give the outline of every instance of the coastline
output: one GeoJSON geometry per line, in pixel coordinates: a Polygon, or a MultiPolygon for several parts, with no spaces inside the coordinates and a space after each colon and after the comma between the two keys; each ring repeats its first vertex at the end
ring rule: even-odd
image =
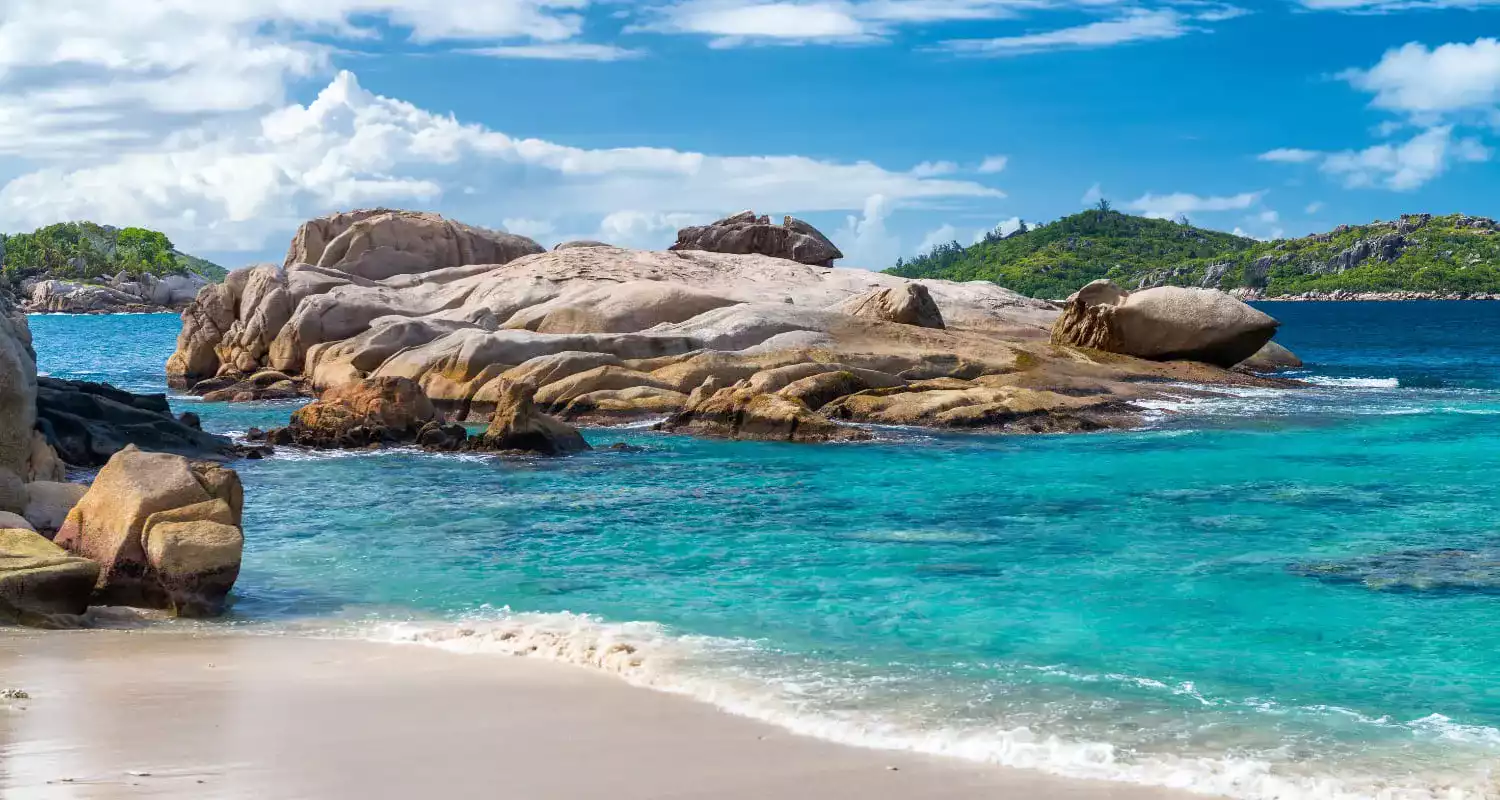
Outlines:
{"type": "Polygon", "coordinates": [[[23,689],[30,697],[0,703],[0,793],[19,792],[30,798],[158,797],[361,798],[409,796],[443,786],[443,797],[660,798],[862,797],[877,800],[913,797],[1062,798],[1066,800],[1181,800],[1200,795],[1107,782],[1052,777],[1042,773],[909,753],[857,748],[797,735],[678,696],[648,690],[578,667],[532,659],[458,654],[430,648],[359,641],[208,632],[106,630],[48,633],[0,630],[0,689],[23,689]]]}

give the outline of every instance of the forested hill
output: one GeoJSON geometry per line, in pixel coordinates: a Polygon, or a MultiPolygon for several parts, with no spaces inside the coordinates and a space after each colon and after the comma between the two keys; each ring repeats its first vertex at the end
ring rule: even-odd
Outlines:
{"type": "Polygon", "coordinates": [[[1163,284],[1249,290],[1267,296],[1339,291],[1368,292],[1409,291],[1443,293],[1500,292],[1500,225],[1490,219],[1460,215],[1406,215],[1395,221],[1340,227],[1331,232],[1295,239],[1262,242],[1175,222],[1134,217],[1106,209],[1094,209],[1004,237],[993,235],[967,248],[951,242],[888,271],[901,276],[958,280],[990,280],[1030,296],[1061,299],[1093,279],[1109,278],[1130,289],[1163,284]]]}
{"type": "Polygon", "coordinates": [[[172,274],[196,273],[211,281],[221,281],[227,271],[216,264],[178,251],[164,233],[143,228],[129,227],[122,229],[90,222],[68,222],[42,227],[30,233],[0,235],[0,267],[5,275],[15,278],[51,278],[89,281],[123,272],[161,276],[172,274]]]}

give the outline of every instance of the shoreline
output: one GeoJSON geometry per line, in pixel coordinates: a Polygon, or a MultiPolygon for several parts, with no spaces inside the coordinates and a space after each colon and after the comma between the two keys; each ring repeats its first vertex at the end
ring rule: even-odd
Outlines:
{"type": "Polygon", "coordinates": [[[442,787],[443,797],[595,798],[661,798],[862,797],[877,800],[986,797],[1079,800],[1184,800],[1201,795],[1113,782],[1055,777],[1043,773],[913,753],[853,747],[799,735],[677,695],[635,687],[606,674],[536,659],[460,654],[424,647],[353,640],[207,632],[97,630],[47,633],[0,629],[0,689],[22,689],[29,698],[0,701],[0,793],[21,792],[38,799],[145,795],[170,797],[341,798],[398,797],[442,787]]]}

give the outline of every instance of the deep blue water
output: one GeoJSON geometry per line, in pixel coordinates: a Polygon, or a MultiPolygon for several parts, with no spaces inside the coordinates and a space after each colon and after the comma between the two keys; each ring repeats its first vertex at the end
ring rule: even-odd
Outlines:
{"type": "MultiPolygon", "coordinates": [[[[1310,389],[1242,391],[1225,398],[1168,403],[1145,430],[1069,436],[901,435],[875,443],[818,446],[702,441],[638,430],[587,430],[595,444],[629,440],[644,452],[600,452],[548,462],[390,452],[324,455],[293,453],[238,465],[246,485],[247,553],[233,616],[240,622],[421,641],[461,649],[536,653],[620,671],[631,680],[699,697],[809,733],[880,746],[913,748],[1081,775],[1181,786],[1245,797],[1482,797],[1500,742],[1500,498],[1500,303],[1298,304],[1265,305],[1284,325],[1279,339],[1306,359],[1310,389]]],[[[42,371],[159,392],[179,322],[173,316],[32,317],[42,371]]],[[[284,422],[291,404],[213,405],[177,398],[225,433],[284,422]]]]}

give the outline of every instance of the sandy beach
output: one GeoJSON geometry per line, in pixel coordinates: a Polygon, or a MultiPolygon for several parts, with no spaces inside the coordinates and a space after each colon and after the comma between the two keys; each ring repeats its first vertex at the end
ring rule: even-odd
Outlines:
{"type": "Polygon", "coordinates": [[[432,795],[448,798],[909,798],[1067,798],[1071,800],[1139,800],[1190,796],[1105,783],[1056,779],[1038,774],[915,755],[859,749],[801,737],[682,698],[633,687],[581,668],[527,659],[463,655],[410,646],[269,636],[106,631],[59,633],[0,631],[0,689],[23,689],[29,699],[0,702],[0,794],[7,798],[390,798],[432,795]]]}

